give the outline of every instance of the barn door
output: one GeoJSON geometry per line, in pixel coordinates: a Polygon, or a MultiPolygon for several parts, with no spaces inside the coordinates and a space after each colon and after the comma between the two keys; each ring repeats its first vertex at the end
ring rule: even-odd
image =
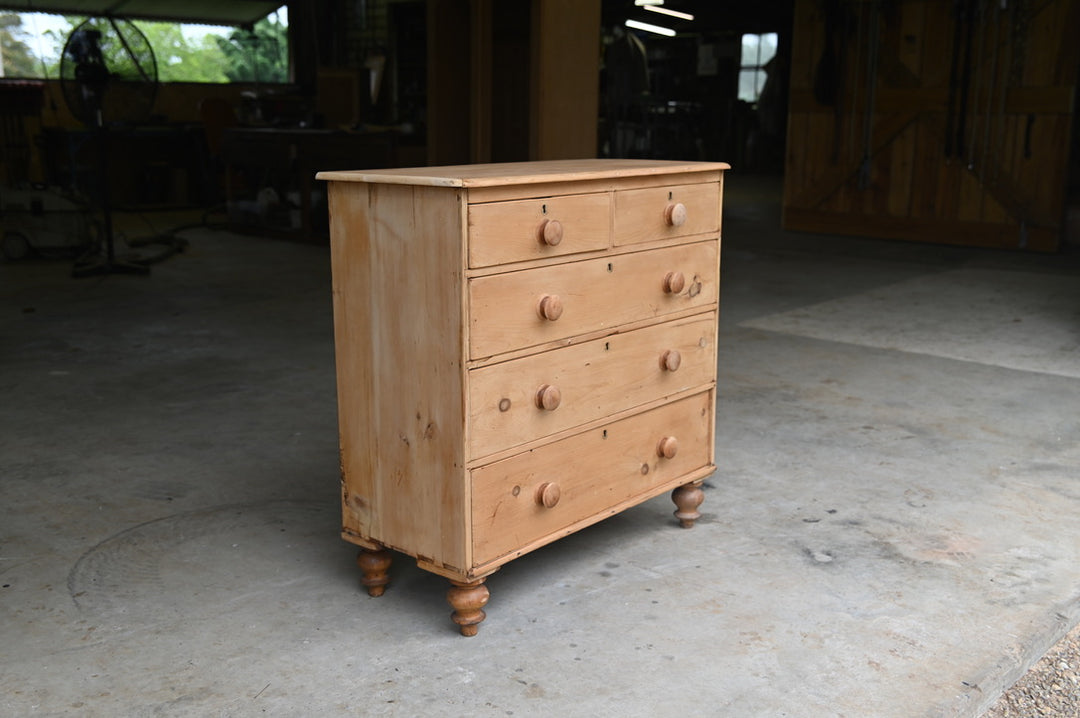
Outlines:
{"type": "Polygon", "coordinates": [[[1080,0],[796,0],[784,200],[785,229],[1054,252],[1062,238],[1071,126],[1080,50],[1075,30],[1080,27],[1080,0]]]}

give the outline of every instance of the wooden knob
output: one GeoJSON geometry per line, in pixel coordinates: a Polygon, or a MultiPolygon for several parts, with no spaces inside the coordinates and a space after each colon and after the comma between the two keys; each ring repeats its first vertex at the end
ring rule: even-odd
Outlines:
{"type": "Polygon", "coordinates": [[[548,411],[553,411],[561,404],[561,391],[555,386],[544,384],[537,390],[536,397],[536,404],[538,408],[548,411]]]}
{"type": "Polygon", "coordinates": [[[665,350],[661,357],[661,368],[670,372],[674,372],[678,370],[681,364],[681,354],[676,350],[665,350]]]}
{"type": "Polygon", "coordinates": [[[541,318],[551,321],[557,321],[563,312],[563,306],[561,299],[558,295],[544,295],[540,300],[538,306],[538,312],[541,318]]]}
{"type": "Polygon", "coordinates": [[[563,238],[563,228],[561,224],[558,220],[544,219],[541,223],[539,229],[539,238],[542,243],[553,247],[559,245],[563,238]]]}
{"type": "Polygon", "coordinates": [[[538,487],[535,498],[537,503],[549,509],[555,507],[558,503],[561,497],[561,491],[559,485],[554,482],[545,482],[538,487]]]}
{"type": "Polygon", "coordinates": [[[670,459],[676,456],[678,448],[678,440],[673,436],[667,436],[662,438],[658,444],[657,449],[658,456],[662,458],[670,459]]]}
{"type": "Polygon", "coordinates": [[[681,293],[685,286],[685,277],[681,272],[673,271],[666,274],[663,281],[663,286],[665,293],[673,294],[677,294],[681,293]]]}
{"type": "Polygon", "coordinates": [[[677,202],[666,205],[664,215],[665,221],[668,226],[677,227],[681,226],[687,221],[687,212],[686,207],[681,203],[677,202]]]}

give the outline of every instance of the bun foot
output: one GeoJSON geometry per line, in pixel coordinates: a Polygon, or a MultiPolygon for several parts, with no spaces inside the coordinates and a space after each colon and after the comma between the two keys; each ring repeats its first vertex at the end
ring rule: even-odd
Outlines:
{"type": "Polygon", "coordinates": [[[695,522],[701,515],[697,510],[705,498],[700,482],[694,482],[676,488],[672,494],[672,499],[678,508],[674,513],[683,528],[692,528],[695,522]]]}
{"type": "Polygon", "coordinates": [[[367,588],[368,594],[372,597],[379,597],[384,593],[389,580],[388,572],[392,562],[392,557],[389,551],[383,549],[379,550],[361,550],[357,557],[357,563],[363,574],[361,582],[367,588]]]}
{"type": "Polygon", "coordinates": [[[478,632],[478,624],[486,618],[486,614],[482,609],[489,599],[489,589],[484,585],[485,577],[471,582],[465,582],[451,581],[452,586],[447,593],[447,600],[454,610],[451,617],[454,622],[459,625],[461,634],[466,637],[475,636],[478,632]]]}

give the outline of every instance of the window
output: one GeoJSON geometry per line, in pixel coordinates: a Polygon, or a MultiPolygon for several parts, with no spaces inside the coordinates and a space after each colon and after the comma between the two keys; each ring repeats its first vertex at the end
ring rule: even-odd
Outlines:
{"type": "MultiPolygon", "coordinates": [[[[289,60],[287,8],[283,5],[279,10],[256,22],[251,33],[234,27],[136,20],[132,22],[146,37],[154,51],[160,81],[221,83],[234,82],[288,82],[289,60]]],[[[0,11],[0,77],[39,78],[57,79],[59,71],[59,58],[69,34],[84,18],[40,13],[20,13],[0,11]]]]}
{"type": "Polygon", "coordinates": [[[766,33],[762,34],[744,34],[742,37],[738,92],[738,99],[753,103],[757,102],[764,86],[767,74],[764,68],[769,61],[776,55],[778,40],[778,33],[766,33]]]}

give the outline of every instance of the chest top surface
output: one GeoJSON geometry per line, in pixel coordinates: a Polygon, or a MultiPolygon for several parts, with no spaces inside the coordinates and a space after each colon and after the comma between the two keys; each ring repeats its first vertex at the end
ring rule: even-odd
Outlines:
{"type": "Polygon", "coordinates": [[[319,180],[454,187],[487,187],[508,184],[532,184],[561,181],[577,181],[611,179],[626,177],[726,170],[731,167],[725,162],[687,162],[660,160],[616,159],[577,159],[449,166],[319,172],[317,176],[319,180]]]}

